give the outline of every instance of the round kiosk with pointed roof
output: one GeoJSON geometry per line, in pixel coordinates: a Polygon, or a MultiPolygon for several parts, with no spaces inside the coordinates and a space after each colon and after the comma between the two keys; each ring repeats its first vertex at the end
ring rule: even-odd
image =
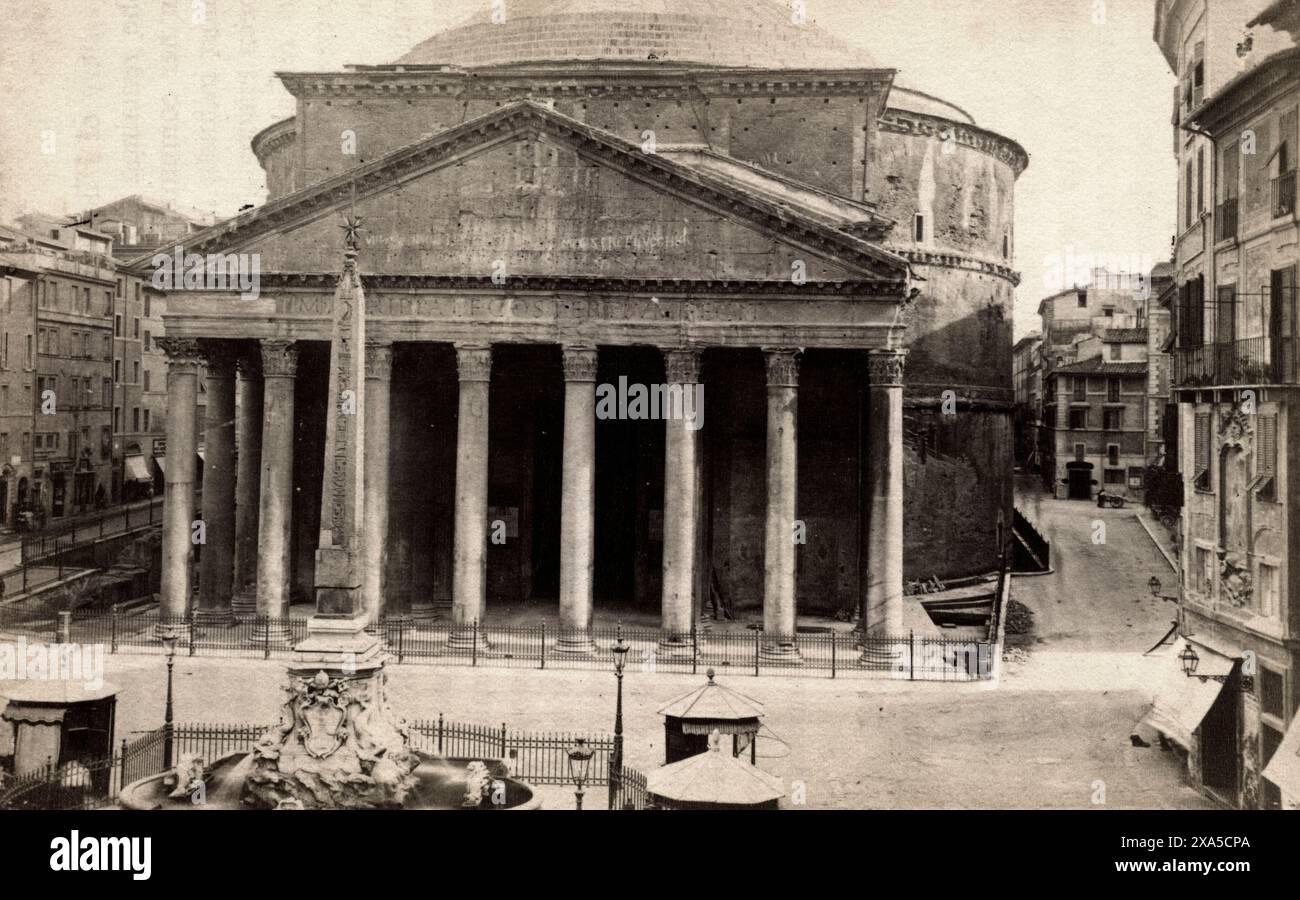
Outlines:
{"type": "Polygon", "coordinates": [[[708,739],[707,749],[703,752],[664,766],[647,775],[646,787],[654,806],[659,809],[779,809],[779,800],[784,794],[784,785],[780,779],[721,751],[722,737],[716,730],[708,739]]]}
{"type": "Polygon", "coordinates": [[[665,716],[665,763],[670,764],[704,752],[708,749],[710,734],[731,735],[731,756],[738,757],[743,750],[749,749],[750,764],[756,764],[756,740],[764,711],[761,703],[713,681],[716,672],[711,668],[706,671],[707,683],[676,699],[659,710],[659,714],[665,716]]]}

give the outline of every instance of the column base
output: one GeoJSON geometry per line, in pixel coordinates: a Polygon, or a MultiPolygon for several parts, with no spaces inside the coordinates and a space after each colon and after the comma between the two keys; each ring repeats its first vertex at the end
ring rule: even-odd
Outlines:
{"type": "Polygon", "coordinates": [[[763,661],[786,664],[797,664],[802,662],[802,655],[793,638],[784,637],[780,638],[771,638],[765,637],[760,640],[759,659],[763,661]]]}
{"type": "Polygon", "coordinates": [[[674,658],[683,657],[689,658],[694,655],[695,644],[690,635],[670,634],[665,634],[660,639],[657,645],[656,653],[662,656],[674,658]]]}
{"type": "Polygon", "coordinates": [[[865,639],[865,647],[858,661],[859,667],[880,671],[903,671],[906,667],[905,658],[905,648],[893,642],[869,637],[865,639]]]}
{"type": "Polygon", "coordinates": [[[175,636],[178,644],[188,644],[191,640],[191,622],[159,622],[154,625],[154,639],[161,641],[168,631],[175,636]]]}
{"type": "Polygon", "coordinates": [[[590,656],[595,654],[596,647],[589,633],[576,633],[557,638],[552,648],[554,653],[561,655],[573,655],[590,656]]]}
{"type": "Polygon", "coordinates": [[[450,602],[435,602],[410,603],[410,616],[417,621],[430,621],[440,618],[442,614],[451,608],[450,602]]]}
{"type": "Polygon", "coordinates": [[[254,628],[252,636],[248,642],[260,645],[267,644],[278,647],[291,646],[291,632],[288,626],[274,623],[258,622],[254,628]]]}
{"type": "Polygon", "coordinates": [[[250,620],[256,617],[256,590],[254,585],[249,588],[238,592],[233,595],[230,609],[235,619],[241,622],[250,620]]]}
{"type": "Polygon", "coordinates": [[[236,623],[236,618],[231,607],[224,607],[213,609],[196,609],[193,615],[194,624],[199,625],[223,627],[231,626],[236,623]]]}
{"type": "Polygon", "coordinates": [[[472,650],[477,646],[478,651],[485,651],[491,649],[486,637],[483,628],[475,629],[469,626],[454,626],[449,633],[447,644],[449,649],[460,650],[472,650]]]}

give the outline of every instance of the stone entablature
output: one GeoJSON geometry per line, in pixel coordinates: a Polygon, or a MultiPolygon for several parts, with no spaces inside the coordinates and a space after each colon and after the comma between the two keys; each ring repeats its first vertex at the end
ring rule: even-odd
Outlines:
{"type": "Polygon", "coordinates": [[[900,246],[886,243],[887,249],[916,265],[935,266],[958,269],[992,275],[1004,279],[1014,286],[1018,286],[1021,280],[1021,274],[1009,266],[961,253],[946,251],[929,251],[907,246],[900,246]]]}
{"type": "Polygon", "coordinates": [[[354,66],[345,72],[300,72],[279,74],[281,81],[294,97],[377,97],[420,95],[468,100],[537,95],[556,98],[619,97],[670,99],[781,95],[881,96],[891,85],[894,69],[801,70],[797,69],[657,68],[652,71],[611,68],[594,62],[577,69],[539,65],[511,68],[509,72],[469,71],[452,67],[386,66],[354,66]]]}
{"type": "MultiPolygon", "coordinates": [[[[626,295],[488,293],[444,293],[384,290],[365,277],[367,324],[369,338],[387,341],[480,342],[485,332],[501,343],[561,343],[579,339],[605,345],[646,345],[674,348],[697,346],[745,347],[787,345],[851,349],[882,348],[903,334],[895,318],[896,299],[709,296],[701,297],[626,295]]],[[[170,335],[180,337],[329,339],[333,291],[323,286],[317,290],[270,291],[265,287],[257,300],[241,301],[236,294],[169,294],[166,326],[170,335]]]]}
{"type": "Polygon", "coordinates": [[[888,108],[882,112],[879,120],[881,131],[921,137],[941,137],[950,132],[955,143],[986,154],[1011,167],[1017,177],[1027,168],[1029,160],[1027,152],[1016,142],[981,127],[912,111],[888,108]]]}

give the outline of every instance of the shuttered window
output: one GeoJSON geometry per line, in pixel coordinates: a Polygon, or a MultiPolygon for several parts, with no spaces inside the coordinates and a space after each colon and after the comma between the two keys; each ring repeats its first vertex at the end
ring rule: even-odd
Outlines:
{"type": "Polygon", "coordinates": [[[1275,500],[1277,496],[1277,419],[1276,414],[1258,417],[1256,456],[1256,474],[1259,482],[1258,493],[1261,499],[1275,500]]]}
{"type": "Polygon", "coordinates": [[[1209,473],[1209,465],[1211,434],[1211,416],[1207,413],[1198,413],[1195,417],[1194,476],[1194,485],[1197,490],[1208,490],[1210,482],[1209,473]]]}

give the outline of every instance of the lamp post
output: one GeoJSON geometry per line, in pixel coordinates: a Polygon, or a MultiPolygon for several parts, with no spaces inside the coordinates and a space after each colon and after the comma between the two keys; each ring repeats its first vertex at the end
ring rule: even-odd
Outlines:
{"type": "Polygon", "coordinates": [[[170,770],[173,766],[174,740],[173,695],[173,684],[175,651],[178,637],[174,628],[168,624],[159,636],[166,652],[166,667],[167,671],[165,712],[164,717],[164,734],[163,765],[165,770],[170,770]]]}
{"type": "Polygon", "coordinates": [[[626,659],[630,647],[622,636],[620,623],[616,632],[616,641],[611,648],[617,682],[615,726],[608,783],[609,787],[609,809],[615,809],[621,786],[621,777],[623,766],[623,678],[626,659]]]}
{"type": "Polygon", "coordinates": [[[1166,601],[1177,603],[1179,598],[1177,596],[1163,595],[1161,592],[1162,582],[1157,576],[1152,575],[1148,582],[1148,586],[1150,590],[1152,597],[1166,601]]]}
{"type": "Polygon", "coordinates": [[[576,809],[581,812],[585,786],[593,753],[585,738],[577,737],[572,747],[568,752],[570,775],[575,785],[576,809]]]}

